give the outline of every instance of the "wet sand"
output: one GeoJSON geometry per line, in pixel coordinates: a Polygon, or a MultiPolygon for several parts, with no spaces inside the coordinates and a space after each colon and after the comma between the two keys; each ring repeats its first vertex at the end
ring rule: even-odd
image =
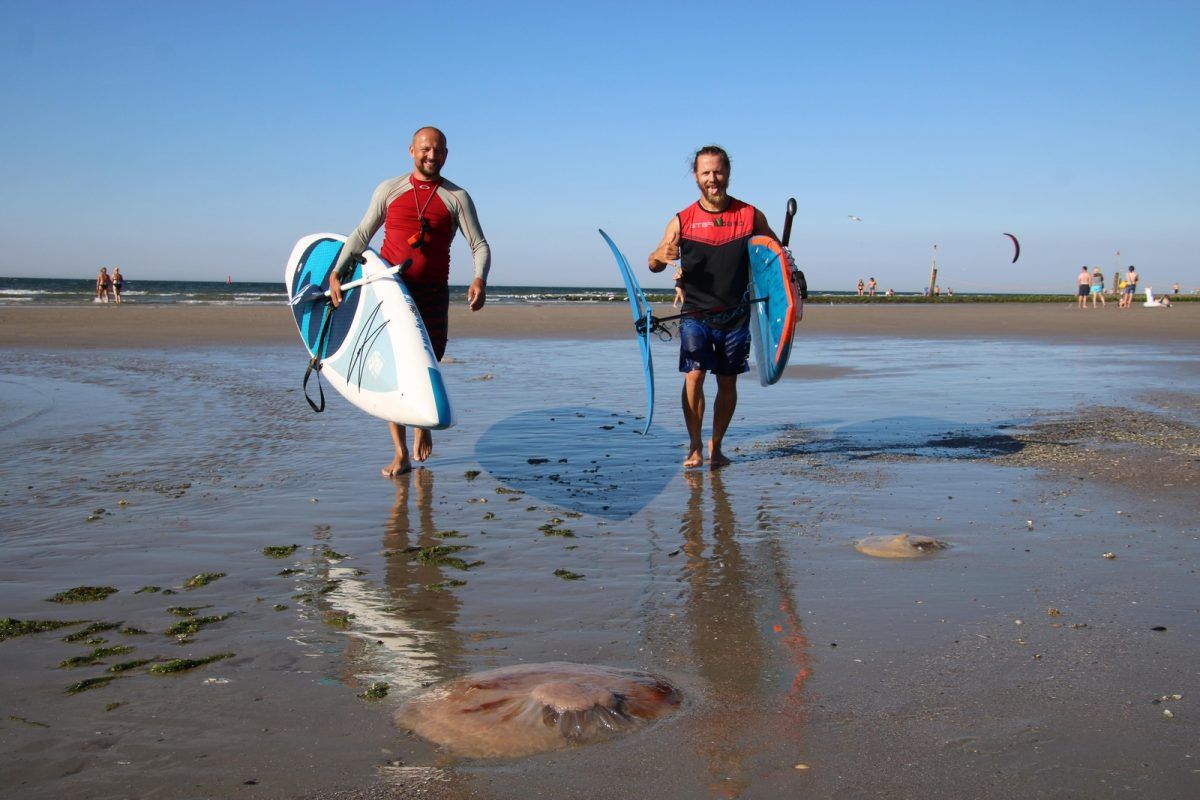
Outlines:
{"type": "Polygon", "coordinates": [[[0,374],[0,528],[5,546],[0,617],[120,623],[85,642],[62,641],[82,625],[0,641],[6,679],[0,690],[0,787],[20,798],[193,797],[307,798],[1088,797],[1192,798],[1200,785],[1200,593],[1200,492],[1200,353],[1191,306],[1165,312],[993,306],[809,309],[787,378],[766,390],[746,379],[728,444],[735,463],[721,471],[683,470],[673,343],[654,343],[660,396],[650,436],[638,436],[645,403],[635,349],[623,339],[624,309],[489,308],[455,317],[446,375],[462,421],[436,436],[433,461],[396,482],[379,478],[387,432],[335,397],[326,414],[311,414],[298,391],[305,361],[285,310],[132,308],[0,309],[0,339],[10,354],[0,374]],[[557,660],[650,671],[672,680],[684,698],[679,712],[623,739],[518,759],[454,759],[392,724],[395,709],[424,686],[486,669],[557,660]],[[74,696],[65,688],[131,659],[200,657],[235,655],[179,674],[153,675],[143,666],[74,696]],[[928,535],[951,546],[918,559],[874,559],[853,549],[865,536],[928,535]],[[46,598],[84,584],[120,590],[103,601],[61,606],[46,598]],[[166,634],[182,605],[214,618],[184,641],[166,634]],[[89,666],[59,667],[64,660],[117,644],[135,649],[89,666]],[[463,563],[416,556],[449,544],[463,563]],[[196,573],[226,573],[205,587],[183,588],[196,573]],[[379,682],[390,686],[382,699],[358,697],[379,682]],[[540,345],[586,333],[563,350],[540,345]],[[262,549],[295,544],[278,560],[262,549]]]}
{"type": "MultiPolygon", "coordinates": [[[[950,339],[1003,338],[1066,342],[1152,342],[1196,339],[1200,328],[1200,303],[1182,303],[1172,309],[1116,308],[1078,310],[1073,304],[982,304],[833,306],[808,305],[799,330],[802,335],[871,336],[950,339]]],[[[126,304],[119,307],[0,307],[0,346],[81,349],[111,347],[132,348],[188,345],[196,347],[235,344],[292,344],[296,336],[289,310],[284,307],[173,307],[126,304]]],[[[451,308],[451,332],[455,338],[624,338],[632,324],[625,304],[518,306],[491,304],[475,314],[460,306],[451,308]]],[[[657,309],[663,317],[675,313],[666,306],[657,309]]]]}

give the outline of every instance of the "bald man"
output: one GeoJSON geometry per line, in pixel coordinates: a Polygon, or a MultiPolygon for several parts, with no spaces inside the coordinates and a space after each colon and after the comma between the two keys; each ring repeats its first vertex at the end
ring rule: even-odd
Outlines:
{"type": "MultiPolygon", "coordinates": [[[[486,298],[486,283],[490,266],[490,249],[479,224],[473,202],[465,190],[440,175],[448,154],[447,140],[443,132],[430,126],[415,131],[409,151],[414,163],[412,173],[383,181],[375,190],[365,216],[346,241],[330,280],[331,298],[335,308],[342,301],[341,277],[350,271],[354,259],[364,251],[380,227],[384,228],[384,241],[379,254],[390,264],[400,264],[411,257],[412,265],[404,272],[404,281],[419,310],[438,361],[442,359],[447,344],[448,326],[450,247],[456,232],[461,232],[472,250],[474,277],[468,290],[467,303],[473,312],[482,308],[486,298]]],[[[389,478],[411,471],[412,459],[423,462],[432,454],[432,432],[417,427],[410,456],[405,426],[389,423],[394,449],[394,460],[380,471],[389,478]]]]}

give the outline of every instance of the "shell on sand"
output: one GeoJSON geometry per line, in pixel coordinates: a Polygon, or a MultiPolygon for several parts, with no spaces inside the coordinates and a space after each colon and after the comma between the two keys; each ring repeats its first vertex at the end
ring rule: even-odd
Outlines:
{"type": "Polygon", "coordinates": [[[947,548],[948,544],[928,536],[904,534],[893,536],[882,535],[867,537],[857,543],[855,549],[867,555],[883,558],[918,558],[947,548]]]}
{"type": "Polygon", "coordinates": [[[474,758],[523,756],[614,737],[642,727],[674,711],[680,705],[680,693],[662,677],[640,671],[558,662],[512,666],[476,673],[438,685],[405,702],[396,714],[396,722],[459,756],[474,758]]]}

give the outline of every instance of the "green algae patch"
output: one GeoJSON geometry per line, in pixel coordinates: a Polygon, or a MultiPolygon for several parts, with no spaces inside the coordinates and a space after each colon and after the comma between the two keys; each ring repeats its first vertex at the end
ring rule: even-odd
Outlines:
{"type": "Polygon", "coordinates": [[[60,628],[83,624],[87,620],[19,620],[11,617],[0,619],[0,641],[26,635],[55,630],[60,628]]]}
{"type": "Polygon", "coordinates": [[[467,481],[472,481],[482,473],[478,470],[468,470],[463,474],[467,481]]]}
{"type": "Polygon", "coordinates": [[[450,588],[454,588],[467,585],[467,581],[462,580],[452,579],[445,582],[425,584],[424,588],[429,591],[436,592],[440,592],[445,591],[450,588]]]}
{"type": "Polygon", "coordinates": [[[164,631],[164,635],[172,637],[189,636],[196,634],[201,628],[221,622],[227,619],[229,615],[215,615],[199,617],[189,617],[174,624],[164,631]]]}
{"type": "Polygon", "coordinates": [[[46,600],[50,602],[65,604],[102,601],[119,590],[114,587],[79,586],[59,593],[46,600]]]}
{"type": "Polygon", "coordinates": [[[366,700],[378,700],[387,696],[390,687],[388,683],[384,682],[376,682],[363,692],[356,695],[358,698],[366,700]]]}
{"type": "Polygon", "coordinates": [[[157,593],[163,590],[160,588],[162,587],[150,585],[142,587],[134,592],[134,594],[151,593],[157,593]]]}
{"type": "Polygon", "coordinates": [[[203,587],[217,580],[226,576],[228,573],[200,573],[192,576],[184,582],[183,587],[188,590],[203,587]]]}
{"type": "Polygon", "coordinates": [[[352,615],[346,612],[338,611],[327,611],[322,614],[322,619],[324,623],[336,629],[345,630],[350,628],[352,615]]]}
{"type": "Polygon", "coordinates": [[[262,551],[263,555],[269,558],[280,559],[287,558],[296,552],[300,546],[296,544],[285,546],[270,546],[264,547],[262,551]]]}
{"type": "Polygon", "coordinates": [[[288,609],[288,606],[284,604],[276,604],[271,608],[277,612],[283,611],[288,609]]]}
{"type": "Polygon", "coordinates": [[[305,570],[300,568],[287,568],[277,573],[278,576],[288,576],[305,572],[305,570]]]}
{"type": "Polygon", "coordinates": [[[325,545],[318,551],[318,555],[331,560],[339,561],[348,558],[348,555],[340,553],[325,545]]]}
{"type": "Polygon", "coordinates": [[[111,702],[105,705],[105,712],[109,712],[114,710],[126,704],[122,700],[117,702],[111,702]]]}
{"type": "Polygon", "coordinates": [[[575,535],[571,529],[557,527],[552,524],[546,524],[539,527],[539,529],[545,536],[552,537],[575,538],[575,535]]]}
{"type": "Polygon", "coordinates": [[[147,635],[149,632],[145,630],[129,626],[118,629],[118,633],[128,636],[136,636],[147,635]]]}
{"type": "Polygon", "coordinates": [[[154,658],[149,659],[141,659],[115,664],[108,667],[107,672],[114,673],[121,673],[137,669],[143,666],[157,662],[160,659],[154,658]]]}
{"type": "Polygon", "coordinates": [[[27,719],[26,718],[13,715],[9,715],[8,719],[11,721],[17,722],[34,727],[45,728],[51,727],[47,724],[27,719]]]}
{"type": "Polygon", "coordinates": [[[89,641],[95,634],[119,628],[121,623],[97,622],[90,624],[81,630],[67,635],[62,638],[62,641],[70,643],[81,642],[92,643],[89,641]]]}
{"type": "Polygon", "coordinates": [[[212,606],[210,604],[192,607],[180,606],[167,607],[166,612],[173,615],[181,617],[194,617],[198,611],[212,606]]]}
{"type": "Polygon", "coordinates": [[[149,667],[148,673],[159,675],[172,674],[192,670],[223,659],[234,657],[235,653],[225,653],[198,659],[177,659],[156,663],[149,667]]]}
{"type": "Polygon", "coordinates": [[[136,649],[131,646],[124,645],[112,647],[100,647],[85,655],[68,658],[56,665],[61,669],[68,669],[91,665],[99,661],[113,656],[129,654],[136,649]]]}
{"type": "Polygon", "coordinates": [[[119,676],[113,675],[86,679],[78,682],[67,687],[65,691],[66,695],[73,695],[105,686],[119,676]]]}
{"type": "Polygon", "coordinates": [[[585,576],[565,569],[556,569],[553,574],[561,579],[570,581],[581,580],[585,578],[585,576]]]}
{"type": "Polygon", "coordinates": [[[514,495],[519,496],[524,494],[524,492],[520,490],[502,486],[496,488],[495,491],[497,494],[508,495],[514,495]]]}
{"type": "Polygon", "coordinates": [[[450,567],[465,571],[473,567],[483,565],[483,561],[468,562],[455,554],[472,548],[468,545],[436,545],[428,547],[407,547],[404,552],[411,557],[415,557],[418,562],[429,565],[450,567]]]}

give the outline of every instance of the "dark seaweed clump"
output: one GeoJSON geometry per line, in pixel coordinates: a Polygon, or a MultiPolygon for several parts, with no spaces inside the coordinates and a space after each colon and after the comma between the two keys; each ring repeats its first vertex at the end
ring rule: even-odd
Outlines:
{"type": "Polygon", "coordinates": [[[180,636],[189,636],[195,634],[203,627],[221,622],[228,618],[229,615],[211,615],[213,616],[191,617],[182,620],[172,625],[164,631],[164,635],[177,637],[180,636]]]}
{"type": "Polygon", "coordinates": [[[118,655],[125,655],[134,651],[132,646],[123,645],[112,647],[100,647],[95,649],[87,655],[72,657],[64,660],[58,664],[58,668],[66,669],[90,665],[105,658],[118,655]]]}
{"type": "Polygon", "coordinates": [[[554,571],[554,575],[563,579],[571,581],[583,579],[586,576],[564,569],[558,569],[554,571]]]}
{"type": "Polygon", "coordinates": [[[268,546],[263,548],[263,555],[272,558],[280,559],[290,557],[299,547],[299,545],[293,544],[286,546],[268,546]]]}
{"type": "Polygon", "coordinates": [[[191,670],[223,659],[234,657],[234,653],[226,653],[198,659],[175,659],[154,664],[147,670],[153,674],[169,674],[191,670]]]}
{"type": "Polygon", "coordinates": [[[81,624],[87,620],[64,621],[58,620],[20,620],[13,618],[2,618],[0,622],[0,641],[25,635],[54,630],[60,628],[81,624]]]}
{"type": "Polygon", "coordinates": [[[191,589],[203,587],[221,578],[226,576],[226,573],[199,573],[187,579],[183,585],[185,589],[191,589]]]}
{"type": "Polygon", "coordinates": [[[101,601],[119,590],[114,587],[103,587],[79,586],[59,593],[48,599],[49,602],[64,603],[62,604],[101,601]]]}
{"type": "Polygon", "coordinates": [[[360,699],[371,700],[377,700],[386,697],[390,688],[388,683],[384,682],[375,682],[368,689],[357,695],[360,699]]]}
{"type": "Polygon", "coordinates": [[[465,571],[473,567],[483,565],[483,561],[468,562],[454,554],[472,548],[467,545],[437,545],[428,547],[410,547],[405,549],[405,553],[417,559],[419,563],[440,566],[446,566],[465,571]]]}
{"type": "Polygon", "coordinates": [[[85,679],[70,686],[65,690],[67,695],[73,695],[96,688],[104,686],[119,676],[113,675],[85,679]]]}
{"type": "Polygon", "coordinates": [[[62,641],[70,643],[90,640],[94,634],[118,628],[121,623],[117,622],[113,623],[107,622],[97,622],[91,624],[80,630],[63,637],[62,641]]]}

